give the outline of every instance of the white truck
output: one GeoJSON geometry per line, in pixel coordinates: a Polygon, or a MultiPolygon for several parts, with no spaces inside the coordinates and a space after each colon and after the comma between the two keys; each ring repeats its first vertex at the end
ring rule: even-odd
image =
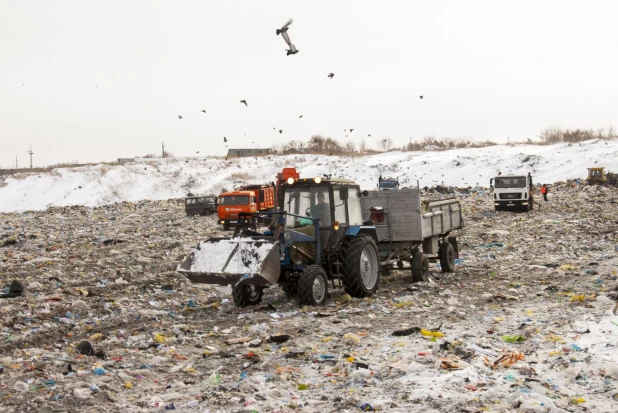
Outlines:
{"type": "Polygon", "coordinates": [[[495,211],[510,210],[527,212],[533,209],[534,200],[533,199],[533,191],[532,178],[530,174],[527,175],[498,175],[490,180],[490,184],[493,188],[493,198],[495,211]]]}

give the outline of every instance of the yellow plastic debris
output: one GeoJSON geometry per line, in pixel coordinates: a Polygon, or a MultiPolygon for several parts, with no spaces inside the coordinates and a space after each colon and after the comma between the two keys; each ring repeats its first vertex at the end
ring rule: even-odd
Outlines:
{"type": "Polygon", "coordinates": [[[346,333],[343,337],[343,341],[349,344],[361,345],[361,339],[357,335],[350,333],[346,333]]]}
{"type": "Polygon", "coordinates": [[[132,384],[131,381],[126,381],[125,383],[125,387],[126,389],[130,389],[132,388],[132,384]]]}
{"type": "Polygon", "coordinates": [[[420,330],[422,331],[420,331],[423,336],[430,337],[436,337],[441,338],[439,337],[444,337],[444,334],[440,332],[436,331],[431,331],[423,329],[420,330]]]}
{"type": "Polygon", "coordinates": [[[154,339],[157,343],[161,343],[160,344],[165,342],[165,336],[157,333],[155,333],[154,335],[154,339]]]}
{"type": "Polygon", "coordinates": [[[584,398],[580,397],[579,398],[575,398],[571,399],[571,404],[574,405],[578,405],[587,401],[584,398]]]}
{"type": "Polygon", "coordinates": [[[341,305],[347,304],[348,303],[352,301],[352,297],[348,294],[347,293],[338,298],[337,301],[337,303],[341,305]]]}
{"type": "Polygon", "coordinates": [[[347,358],[346,361],[352,363],[350,362],[354,362],[355,358],[354,360],[354,357],[351,356],[347,358]]]}
{"type": "Polygon", "coordinates": [[[333,338],[330,336],[322,338],[322,342],[325,343],[332,341],[333,338]]]}
{"type": "Polygon", "coordinates": [[[570,301],[573,302],[577,301],[582,302],[586,301],[585,300],[585,295],[577,295],[573,294],[571,297],[570,301]]]}
{"type": "Polygon", "coordinates": [[[102,338],[104,334],[98,333],[91,335],[89,339],[95,341],[93,340],[98,340],[102,338]]]}

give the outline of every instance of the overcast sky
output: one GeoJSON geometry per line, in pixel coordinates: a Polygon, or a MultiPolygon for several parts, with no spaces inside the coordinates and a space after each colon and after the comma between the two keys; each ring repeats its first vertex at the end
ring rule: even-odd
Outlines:
{"type": "Polygon", "coordinates": [[[269,147],[279,142],[308,139],[313,134],[375,145],[379,138],[390,137],[397,145],[428,136],[497,140],[534,138],[545,127],[590,128],[618,126],[618,1],[402,1],[314,0],[310,1],[114,0],[97,1],[1,0],[0,5],[0,166],[9,167],[17,155],[21,165],[27,164],[29,144],[33,146],[35,166],[59,162],[108,160],[160,152],[162,140],[176,156],[226,154],[224,135],[230,147],[269,147]],[[275,32],[290,16],[295,20],[288,32],[300,53],[286,57],[286,44],[275,32]],[[346,138],[346,128],[355,130],[346,138]],[[238,102],[246,98],[248,107],[238,102]]]}

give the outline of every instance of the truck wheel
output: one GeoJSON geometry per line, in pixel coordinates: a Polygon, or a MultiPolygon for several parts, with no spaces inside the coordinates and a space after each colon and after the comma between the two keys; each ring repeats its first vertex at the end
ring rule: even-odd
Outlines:
{"type": "Polygon", "coordinates": [[[458,242],[456,236],[450,236],[452,237],[448,237],[448,242],[451,243],[455,252],[455,258],[458,259],[459,257],[459,253],[458,242]]]}
{"type": "Polygon", "coordinates": [[[287,298],[293,298],[297,296],[298,292],[298,283],[294,282],[286,282],[281,285],[281,287],[287,298]]]}
{"type": "Polygon", "coordinates": [[[263,290],[264,286],[254,285],[242,284],[238,286],[234,285],[232,287],[232,294],[234,303],[236,307],[242,308],[250,305],[254,305],[259,304],[262,300],[263,290]]]}
{"type": "Polygon", "coordinates": [[[300,298],[301,305],[324,305],[326,301],[328,293],[328,287],[326,273],[322,267],[318,265],[312,265],[305,267],[300,277],[298,287],[298,291],[300,298]]]}
{"type": "Polygon", "coordinates": [[[380,264],[378,250],[374,240],[367,236],[360,236],[351,239],[344,245],[342,260],[344,264],[344,273],[343,282],[347,293],[354,297],[369,297],[377,290],[379,283],[379,278],[380,264]]]}
{"type": "Polygon", "coordinates": [[[411,265],[413,282],[429,282],[429,263],[427,258],[422,251],[418,251],[413,254],[412,259],[411,265]]]}
{"type": "Polygon", "coordinates": [[[225,223],[221,224],[223,225],[223,231],[229,231],[230,227],[229,223],[225,223]]]}
{"type": "Polygon", "coordinates": [[[439,256],[442,272],[451,273],[455,271],[455,251],[452,244],[448,242],[443,242],[440,248],[439,252],[439,256]]]}

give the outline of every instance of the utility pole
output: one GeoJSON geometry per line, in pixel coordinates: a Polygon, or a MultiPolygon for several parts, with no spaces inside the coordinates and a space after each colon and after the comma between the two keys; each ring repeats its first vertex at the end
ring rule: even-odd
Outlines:
{"type": "Polygon", "coordinates": [[[30,151],[29,149],[28,153],[30,156],[30,169],[32,169],[33,168],[32,157],[34,153],[32,152],[32,148],[30,145],[30,151]]]}
{"type": "Polygon", "coordinates": [[[165,158],[165,153],[164,144],[162,141],[162,158],[165,158]]]}
{"type": "Polygon", "coordinates": [[[15,164],[15,169],[18,169],[18,164],[17,155],[16,153],[15,164]]]}

